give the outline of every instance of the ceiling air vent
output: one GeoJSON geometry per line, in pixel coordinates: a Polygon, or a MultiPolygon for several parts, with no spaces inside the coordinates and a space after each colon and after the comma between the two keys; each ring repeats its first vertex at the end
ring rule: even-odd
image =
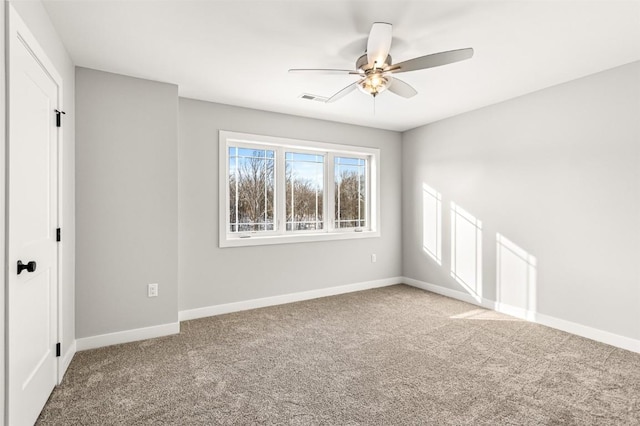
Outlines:
{"type": "Polygon", "coordinates": [[[329,98],[321,96],[305,93],[304,93],[299,96],[299,98],[303,99],[308,100],[325,103],[328,99],[329,98]]]}

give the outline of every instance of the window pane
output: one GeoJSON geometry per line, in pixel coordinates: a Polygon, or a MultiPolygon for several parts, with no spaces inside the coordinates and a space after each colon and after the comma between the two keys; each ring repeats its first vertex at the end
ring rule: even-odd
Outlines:
{"type": "Polygon", "coordinates": [[[274,198],[275,176],[274,172],[275,160],[275,152],[271,150],[264,150],[249,148],[229,147],[229,190],[230,232],[247,232],[274,231],[274,198]]]}
{"type": "Polygon", "coordinates": [[[366,173],[367,167],[365,159],[344,157],[335,157],[334,175],[335,183],[335,218],[336,228],[362,228],[367,226],[366,221],[366,173]]]}
{"type": "Polygon", "coordinates": [[[286,230],[316,230],[323,229],[324,160],[324,155],[285,152],[286,186],[286,230]]]}

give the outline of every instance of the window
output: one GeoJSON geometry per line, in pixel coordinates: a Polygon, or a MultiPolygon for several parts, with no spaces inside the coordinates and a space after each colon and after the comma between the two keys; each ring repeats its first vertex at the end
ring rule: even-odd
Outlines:
{"type": "Polygon", "coordinates": [[[294,152],[285,152],[286,198],[286,231],[309,230],[318,230],[323,229],[324,173],[324,155],[294,152]]]}
{"type": "Polygon", "coordinates": [[[340,157],[334,157],[335,207],[335,222],[337,228],[362,228],[366,227],[367,198],[366,195],[366,174],[367,162],[366,158],[340,157]]]}
{"type": "Polygon", "coordinates": [[[379,153],[377,149],[220,131],[220,247],[226,247],[369,237],[379,236],[379,178],[378,173],[379,153]]]}
{"type": "Polygon", "coordinates": [[[256,148],[229,147],[229,173],[228,177],[229,183],[230,232],[274,231],[274,190],[275,182],[274,171],[275,151],[256,148]]]}

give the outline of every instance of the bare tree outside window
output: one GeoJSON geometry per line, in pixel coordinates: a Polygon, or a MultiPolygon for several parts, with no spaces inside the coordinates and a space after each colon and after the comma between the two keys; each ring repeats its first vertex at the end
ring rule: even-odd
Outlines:
{"type": "Polygon", "coordinates": [[[344,157],[335,157],[334,175],[335,189],[335,228],[364,228],[366,225],[366,170],[367,168],[365,159],[344,157]]]}
{"type": "Polygon", "coordinates": [[[323,215],[324,187],[324,155],[310,154],[291,152],[285,152],[286,185],[286,230],[319,230],[324,228],[323,215]]]}
{"type": "Polygon", "coordinates": [[[275,177],[274,173],[275,159],[275,152],[271,150],[264,150],[236,147],[229,147],[229,194],[230,232],[243,232],[274,231],[274,197],[275,177]]]}

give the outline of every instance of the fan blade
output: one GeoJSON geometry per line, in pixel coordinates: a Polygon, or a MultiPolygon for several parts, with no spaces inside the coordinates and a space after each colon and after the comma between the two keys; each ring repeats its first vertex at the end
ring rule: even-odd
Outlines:
{"type": "Polygon", "coordinates": [[[474,53],[473,48],[466,48],[455,50],[442,52],[411,59],[394,65],[385,70],[387,72],[398,73],[424,69],[436,67],[468,59],[472,57],[474,53]]]}
{"type": "Polygon", "coordinates": [[[382,67],[389,53],[392,40],[392,25],[388,23],[377,22],[372,25],[367,44],[367,57],[369,65],[373,66],[375,62],[376,67],[382,67]]]}
{"type": "Polygon", "coordinates": [[[342,75],[347,74],[351,74],[355,73],[358,74],[358,72],[353,70],[333,69],[289,69],[288,72],[291,73],[308,73],[331,74],[340,74],[342,75]]]}
{"type": "Polygon", "coordinates": [[[355,82],[347,86],[336,93],[328,99],[327,99],[326,103],[331,103],[336,101],[340,99],[348,94],[357,88],[357,85],[363,80],[359,80],[361,81],[355,82]]]}
{"type": "Polygon", "coordinates": [[[406,98],[410,98],[414,96],[418,93],[412,86],[405,82],[396,78],[390,81],[392,82],[388,88],[389,91],[394,93],[402,97],[406,98]]]}

